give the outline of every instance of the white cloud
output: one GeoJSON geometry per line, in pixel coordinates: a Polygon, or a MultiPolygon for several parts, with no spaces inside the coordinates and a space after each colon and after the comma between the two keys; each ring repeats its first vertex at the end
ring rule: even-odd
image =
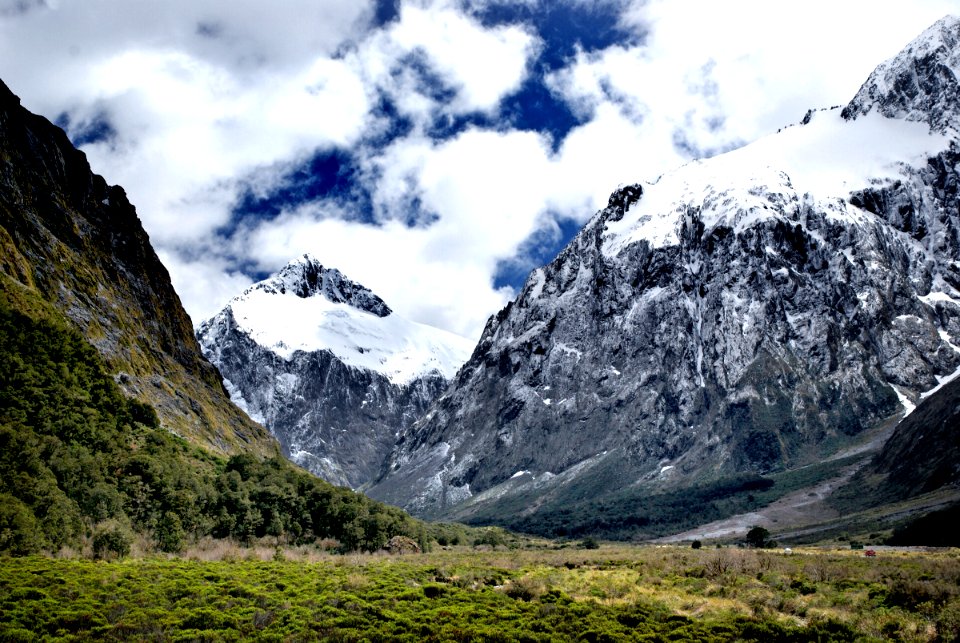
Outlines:
{"type": "Polygon", "coordinates": [[[444,3],[433,3],[440,6],[420,7],[406,5],[402,8],[400,20],[391,30],[392,40],[406,52],[424,52],[431,65],[459,93],[451,108],[457,112],[480,111],[494,111],[503,96],[518,87],[526,75],[527,61],[535,49],[536,39],[521,28],[514,26],[503,26],[485,29],[479,23],[444,3]]]}
{"type": "Polygon", "coordinates": [[[250,278],[229,266],[224,260],[215,256],[207,255],[192,260],[184,258],[180,253],[167,251],[161,248],[158,252],[159,257],[170,273],[171,279],[176,286],[177,293],[187,309],[195,326],[217,313],[228,302],[253,282],[250,278]]]}
{"type": "Polygon", "coordinates": [[[57,10],[39,10],[2,24],[0,59],[32,64],[0,66],[2,74],[29,107],[52,116],[65,111],[76,124],[103,113],[117,133],[116,139],[88,145],[85,149],[95,169],[125,187],[156,244],[181,244],[209,234],[228,221],[237,190],[236,180],[257,167],[296,160],[319,146],[350,145],[364,129],[368,104],[367,88],[343,61],[327,58],[344,39],[355,35],[354,26],[368,10],[366,3],[292,3],[274,6],[259,2],[194,2],[136,3],[89,0],[59,3],[57,10]],[[60,35],[57,42],[43,42],[47,33],[60,35]]]}
{"type": "Polygon", "coordinates": [[[893,55],[939,17],[959,9],[955,0],[932,0],[909,3],[867,0],[816,0],[789,4],[751,0],[719,3],[666,0],[645,0],[636,3],[624,22],[650,31],[643,45],[629,50],[613,49],[594,59],[580,57],[575,87],[594,98],[599,92],[590,84],[602,79],[648,108],[660,128],[676,127],[701,149],[718,149],[750,140],[800,120],[807,109],[847,103],[876,65],[893,55]]]}
{"type": "Polygon", "coordinates": [[[375,198],[381,217],[379,227],[344,221],[321,204],[304,207],[257,227],[245,236],[237,253],[257,258],[263,271],[273,271],[301,252],[311,252],[382,295],[390,306],[407,316],[476,338],[488,316],[505,303],[511,292],[492,288],[493,276],[501,263],[513,261],[526,241],[539,230],[553,230],[556,226],[551,216],[564,216],[582,222],[602,206],[617,183],[636,180],[638,172],[648,171],[652,164],[636,151],[639,141],[635,127],[615,110],[601,106],[596,119],[572,132],[556,155],[551,152],[545,137],[529,132],[496,132],[470,129],[441,144],[422,138],[400,139],[374,160],[380,171],[375,198]],[[411,228],[405,223],[409,204],[415,200],[434,218],[411,228]]]}

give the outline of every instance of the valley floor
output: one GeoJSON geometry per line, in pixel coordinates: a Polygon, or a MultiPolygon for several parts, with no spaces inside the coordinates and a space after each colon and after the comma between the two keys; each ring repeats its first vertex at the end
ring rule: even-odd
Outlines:
{"type": "Polygon", "coordinates": [[[334,556],[314,550],[254,550],[224,549],[219,554],[188,552],[185,557],[132,559],[112,562],[36,557],[0,559],[0,638],[4,640],[123,640],[538,641],[733,640],[753,641],[954,640],[960,633],[960,553],[956,550],[865,553],[851,550],[799,549],[789,555],[779,550],[603,545],[598,549],[580,549],[567,545],[543,544],[527,549],[480,551],[466,547],[405,556],[367,555],[334,556]]]}
{"type": "Polygon", "coordinates": [[[766,505],[657,539],[656,543],[681,543],[695,540],[728,542],[740,540],[754,526],[766,528],[779,540],[786,543],[819,542],[846,536],[868,538],[870,532],[889,532],[890,527],[914,517],[944,508],[960,501],[960,489],[951,485],[906,500],[877,505],[868,509],[850,510],[846,502],[831,502],[831,496],[846,485],[881,449],[896,427],[896,421],[889,421],[877,429],[865,435],[861,441],[835,454],[827,462],[834,462],[838,465],[835,471],[826,478],[782,496],[766,505]]]}

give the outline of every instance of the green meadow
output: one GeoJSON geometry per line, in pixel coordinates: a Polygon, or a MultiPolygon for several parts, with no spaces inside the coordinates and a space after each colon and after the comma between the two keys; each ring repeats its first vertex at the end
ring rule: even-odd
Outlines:
{"type": "Polygon", "coordinates": [[[957,550],[920,551],[882,551],[872,558],[859,551],[804,549],[789,554],[771,550],[605,545],[593,550],[538,542],[517,549],[454,547],[423,554],[330,554],[311,547],[272,549],[209,542],[207,548],[196,546],[177,556],[99,560],[34,556],[0,558],[0,640],[291,641],[877,641],[955,641],[960,635],[960,555],[957,550]]]}

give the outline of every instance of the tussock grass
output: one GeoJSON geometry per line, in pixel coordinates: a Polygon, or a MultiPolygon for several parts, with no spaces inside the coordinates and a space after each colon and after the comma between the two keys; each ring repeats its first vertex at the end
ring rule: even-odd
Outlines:
{"type": "Polygon", "coordinates": [[[364,554],[334,555],[319,547],[277,548],[264,544],[245,548],[225,541],[198,541],[181,555],[104,562],[68,556],[0,559],[0,640],[31,640],[48,637],[76,640],[268,640],[503,641],[636,640],[644,639],[777,641],[810,640],[954,640],[960,633],[960,553],[956,550],[922,551],[880,551],[874,559],[845,550],[800,549],[791,554],[758,550],[609,545],[593,550],[541,548],[483,551],[462,547],[408,555],[364,554]]]}

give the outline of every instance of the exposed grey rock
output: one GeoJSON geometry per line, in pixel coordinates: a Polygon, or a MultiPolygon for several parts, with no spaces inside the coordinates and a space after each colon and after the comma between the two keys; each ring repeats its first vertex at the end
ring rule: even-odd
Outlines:
{"type": "Polygon", "coordinates": [[[308,255],[302,257],[289,263],[273,277],[250,287],[273,293],[285,294],[288,289],[299,297],[305,299],[314,296],[321,296],[333,303],[343,303],[381,318],[390,315],[392,311],[380,298],[367,288],[348,279],[339,270],[327,268],[308,255]]]}
{"type": "Polygon", "coordinates": [[[929,28],[894,58],[882,64],[872,73],[854,98],[843,110],[844,118],[855,118],[876,109],[885,116],[928,123],[934,129],[941,132],[960,129],[960,40],[959,17],[947,15],[929,28]]]}

